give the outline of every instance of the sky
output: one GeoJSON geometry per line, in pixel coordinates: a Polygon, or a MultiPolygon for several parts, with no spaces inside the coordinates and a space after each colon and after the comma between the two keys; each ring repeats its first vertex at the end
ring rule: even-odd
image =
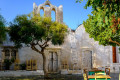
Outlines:
{"type": "MultiPolygon", "coordinates": [[[[63,5],[63,22],[70,27],[70,28],[75,30],[75,29],[87,19],[88,19],[88,14],[91,14],[91,7],[90,7],[86,9],[84,9],[85,3],[86,5],[86,0],[85,0],[80,4],[81,3],[76,3],[75,0],[48,0],[50,1],[52,5],[54,5],[58,7],[61,5],[63,5]]],[[[37,5],[38,7],[41,3],[42,4],[47,0],[0,0],[0,12],[7,22],[10,22],[14,20],[14,19],[17,15],[28,14],[32,12],[33,10],[33,3],[35,2],[37,5]]]]}

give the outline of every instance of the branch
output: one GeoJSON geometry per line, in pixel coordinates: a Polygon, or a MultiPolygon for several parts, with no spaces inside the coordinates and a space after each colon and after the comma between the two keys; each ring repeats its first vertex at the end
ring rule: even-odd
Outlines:
{"type": "Polygon", "coordinates": [[[47,40],[41,45],[40,44],[41,48],[42,46],[41,51],[45,52],[44,51],[44,49],[50,45],[46,44],[48,43],[49,39],[45,39],[47,40]]]}
{"type": "Polygon", "coordinates": [[[110,42],[115,43],[120,46],[120,43],[116,41],[113,41],[110,37],[109,41],[110,39],[110,42]]]}
{"type": "Polygon", "coordinates": [[[42,47],[40,47],[41,49],[41,51],[34,46],[39,45],[40,46],[37,40],[37,44],[36,42],[35,44],[33,40],[30,45],[31,45],[32,50],[33,50],[39,53],[43,54],[42,47]]]}
{"type": "Polygon", "coordinates": [[[41,49],[43,48],[42,45],[39,44],[39,41],[37,41],[37,43],[41,49]]]}
{"type": "Polygon", "coordinates": [[[44,46],[42,46],[42,50],[40,51],[44,51],[45,48],[49,46],[46,41],[44,44],[44,46]]]}
{"type": "Polygon", "coordinates": [[[38,50],[35,46],[36,45],[31,45],[31,48],[35,51],[39,53],[43,54],[43,52],[38,50]]]}
{"type": "Polygon", "coordinates": [[[42,47],[46,45],[48,41],[46,40],[44,44],[43,43],[42,47]]]}
{"type": "Polygon", "coordinates": [[[37,52],[43,54],[45,49],[45,48],[49,46],[47,43],[48,43],[49,39],[45,39],[47,40],[41,45],[38,40],[36,43],[34,41],[30,42],[32,43],[30,44],[32,49],[37,52]],[[42,49],[40,50],[35,47],[37,45],[42,49]]]}
{"type": "Polygon", "coordinates": [[[33,45],[37,45],[38,40],[36,43],[34,41],[36,40],[33,39],[30,44],[33,45]]]}
{"type": "Polygon", "coordinates": [[[47,44],[50,39],[50,38],[47,37],[46,40],[42,45],[42,47],[47,47],[49,45],[47,44]]]}

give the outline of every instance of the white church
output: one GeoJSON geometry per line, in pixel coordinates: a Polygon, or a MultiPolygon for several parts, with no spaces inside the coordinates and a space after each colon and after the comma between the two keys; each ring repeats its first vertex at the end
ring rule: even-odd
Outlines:
{"type": "MultiPolygon", "coordinates": [[[[120,58],[119,47],[105,46],[99,45],[99,43],[93,39],[91,38],[89,38],[89,34],[86,32],[85,31],[84,25],[79,25],[79,27],[75,30],[68,28],[69,32],[66,37],[65,40],[64,44],[60,46],[55,46],[51,44],[50,46],[46,48],[45,53],[47,57],[47,67],[48,73],[57,73],[66,74],[79,73],[83,73],[84,68],[85,69],[90,70],[93,68],[96,68],[103,69],[107,67],[111,69],[109,70],[112,72],[119,73],[120,69],[120,58]],[[115,61],[113,61],[113,53],[115,56],[115,61]]],[[[19,64],[28,64],[27,61],[31,60],[35,60],[36,70],[36,71],[40,71],[41,74],[43,74],[43,62],[42,55],[34,51],[29,47],[27,47],[25,46],[19,49],[15,48],[14,46],[14,42],[10,41],[10,36],[7,34],[6,40],[3,43],[0,48],[0,58],[1,64],[4,59],[10,59],[13,57],[14,57],[18,60],[19,64]]],[[[41,9],[43,9],[45,16],[50,17],[51,17],[51,11],[55,11],[56,21],[63,23],[63,6],[61,5],[58,7],[55,6],[50,3],[48,0],[38,6],[34,3],[33,4],[33,11],[37,14],[39,14],[41,9]],[[46,7],[46,5],[49,5],[49,7],[46,7]]],[[[11,65],[10,70],[14,70],[14,65],[15,64],[11,65]]],[[[31,72],[32,68],[29,68],[31,72]]],[[[2,73],[2,69],[0,69],[1,71],[2,73]]]]}

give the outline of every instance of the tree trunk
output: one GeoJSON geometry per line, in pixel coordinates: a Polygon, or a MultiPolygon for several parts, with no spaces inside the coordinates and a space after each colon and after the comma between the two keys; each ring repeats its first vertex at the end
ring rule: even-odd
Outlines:
{"type": "Polygon", "coordinates": [[[43,67],[44,75],[47,76],[48,75],[47,71],[48,73],[47,69],[46,58],[46,57],[43,53],[42,57],[43,55],[43,67]]]}
{"type": "Polygon", "coordinates": [[[116,60],[116,47],[113,47],[112,45],[113,57],[113,63],[114,63],[118,62],[116,60]]]}

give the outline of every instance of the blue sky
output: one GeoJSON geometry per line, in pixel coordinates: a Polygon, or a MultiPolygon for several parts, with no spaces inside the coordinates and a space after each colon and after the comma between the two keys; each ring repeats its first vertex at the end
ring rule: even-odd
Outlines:
{"type": "MultiPolygon", "coordinates": [[[[84,10],[84,6],[86,2],[86,0],[80,4],[81,3],[75,3],[75,0],[50,0],[51,4],[52,4],[58,7],[58,6],[63,5],[63,19],[64,23],[70,27],[72,29],[76,29],[78,26],[79,25],[83,23],[83,21],[84,21],[89,17],[86,15],[91,14],[91,7],[86,10],[85,8],[84,10]]],[[[2,14],[2,15],[6,20],[8,22],[13,21],[14,18],[18,15],[27,14],[31,12],[32,12],[33,8],[33,4],[34,2],[38,5],[43,3],[47,0],[0,0],[0,14],[2,14]]]]}

